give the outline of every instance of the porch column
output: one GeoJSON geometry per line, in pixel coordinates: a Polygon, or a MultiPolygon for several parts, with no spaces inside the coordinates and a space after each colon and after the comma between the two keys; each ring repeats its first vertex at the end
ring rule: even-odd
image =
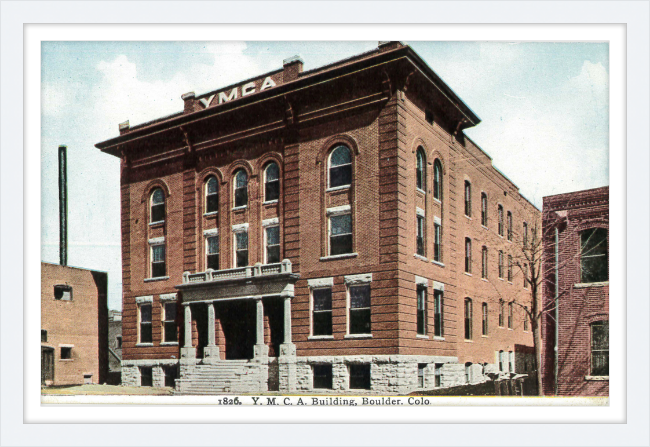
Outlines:
{"type": "Polygon", "coordinates": [[[204,349],[203,362],[210,364],[220,361],[219,348],[215,343],[215,310],[213,301],[206,303],[207,307],[208,315],[207,333],[208,337],[208,344],[204,349]]]}
{"type": "Polygon", "coordinates": [[[291,297],[285,297],[284,300],[284,344],[290,344],[292,341],[292,337],[291,330],[292,332],[291,321],[291,297]]]}
{"type": "Polygon", "coordinates": [[[255,359],[264,362],[266,362],[268,358],[269,349],[264,340],[264,308],[262,298],[258,297],[256,300],[256,343],[254,349],[254,355],[255,359]]]}
{"type": "Polygon", "coordinates": [[[280,346],[280,354],[278,360],[279,364],[280,386],[280,391],[295,391],[297,382],[296,365],[296,346],[292,343],[291,330],[292,332],[291,317],[291,300],[292,296],[283,296],[284,324],[283,328],[284,338],[283,342],[280,346]]]}
{"type": "Polygon", "coordinates": [[[192,345],[192,322],[191,309],[189,303],[183,304],[184,308],[184,345],[181,349],[181,363],[188,363],[193,364],[195,360],[196,356],[196,349],[192,345]]]}

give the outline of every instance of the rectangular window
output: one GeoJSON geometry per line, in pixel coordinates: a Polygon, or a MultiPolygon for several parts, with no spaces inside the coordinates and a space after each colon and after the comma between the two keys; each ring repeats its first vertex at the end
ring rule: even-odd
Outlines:
{"type": "Polygon", "coordinates": [[[443,292],[440,290],[434,290],[434,336],[439,337],[444,337],[443,324],[443,292]]]}
{"type": "Polygon", "coordinates": [[[465,181],[465,193],[464,197],[465,203],[465,215],[469,217],[471,217],[471,185],[469,181],[465,181]]]}
{"type": "Polygon", "coordinates": [[[166,302],[164,305],[164,318],[163,322],[164,334],[164,342],[178,342],[177,326],[176,322],[177,312],[177,302],[166,302]]]}
{"type": "Polygon", "coordinates": [[[608,230],[603,228],[595,228],[581,232],[581,250],[580,254],[581,268],[581,283],[603,282],[608,281],[608,230]]]}
{"type": "Polygon", "coordinates": [[[313,389],[333,389],[332,382],[332,364],[317,364],[312,366],[313,372],[313,389]]]}
{"type": "Polygon", "coordinates": [[[514,303],[510,302],[508,304],[508,327],[509,329],[513,329],[513,304],[514,303]]]}
{"type": "Polygon", "coordinates": [[[523,247],[526,248],[528,243],[528,226],[526,222],[524,222],[523,225],[523,247]]]}
{"type": "Polygon", "coordinates": [[[72,347],[61,347],[60,350],[60,358],[64,360],[72,359],[72,347]]]}
{"type": "Polygon", "coordinates": [[[482,247],[482,278],[487,280],[488,276],[488,254],[487,247],[483,246],[485,247],[482,247]]]}
{"type": "Polygon", "coordinates": [[[140,385],[143,387],[152,387],[153,385],[153,376],[152,367],[148,367],[143,366],[139,367],[140,371],[140,385]]]}
{"type": "Polygon", "coordinates": [[[220,251],[219,236],[211,236],[206,239],[206,249],[207,257],[206,264],[208,269],[219,270],[220,259],[219,254],[220,251]]]}
{"type": "Polygon", "coordinates": [[[488,225],[488,214],[487,195],[484,193],[482,193],[481,198],[481,224],[485,227],[489,226],[488,225]]]}
{"type": "Polygon", "coordinates": [[[427,286],[422,284],[417,284],[417,335],[426,335],[427,331],[426,324],[427,290],[427,286]]]}
{"type": "Polygon", "coordinates": [[[528,320],[529,318],[528,313],[528,309],[525,305],[524,310],[524,314],[523,329],[524,331],[528,331],[528,320]]]}
{"type": "Polygon", "coordinates": [[[501,280],[504,276],[504,256],[503,251],[500,250],[498,256],[498,275],[501,280]]]}
{"type": "Polygon", "coordinates": [[[464,330],[465,339],[470,340],[472,339],[472,303],[471,299],[467,298],[465,300],[465,332],[464,330]]]}
{"type": "Polygon", "coordinates": [[[420,388],[424,388],[425,386],[425,369],[427,365],[428,364],[418,364],[418,387],[420,388]]]}
{"type": "Polygon", "coordinates": [[[467,273],[471,273],[471,239],[469,238],[465,238],[465,272],[467,273]]]}
{"type": "Polygon", "coordinates": [[[370,364],[349,364],[350,380],[350,389],[361,389],[370,390],[371,384],[370,364]]]}
{"type": "Polygon", "coordinates": [[[441,225],[436,223],[434,226],[434,261],[438,262],[442,262],[442,257],[441,234],[441,225]]]}
{"type": "Polygon", "coordinates": [[[526,288],[527,288],[528,282],[528,266],[529,265],[525,264],[523,266],[523,287],[526,288]]]}
{"type": "Polygon", "coordinates": [[[512,241],[513,237],[513,225],[512,214],[509,210],[507,213],[507,239],[511,241],[512,241]]]}
{"type": "Polygon", "coordinates": [[[41,342],[47,342],[47,330],[41,330],[41,342]]]}
{"type": "Polygon", "coordinates": [[[349,312],[349,334],[371,334],[371,318],[370,295],[370,285],[362,285],[358,286],[349,286],[349,293],[350,305],[349,312]]]}
{"type": "Polygon", "coordinates": [[[276,263],[280,263],[280,235],[279,226],[275,226],[271,227],[266,227],[266,264],[276,263]]]}
{"type": "Polygon", "coordinates": [[[55,300],[69,301],[72,300],[72,287],[67,285],[55,285],[54,288],[54,296],[55,300]]]}
{"type": "Polygon", "coordinates": [[[501,371],[505,371],[506,364],[505,353],[504,351],[500,351],[499,354],[499,370],[501,371]]]}
{"type": "Polygon", "coordinates": [[[341,215],[330,216],[330,255],[336,255],[352,253],[352,225],[351,214],[345,214],[341,215]]]}
{"type": "Polygon", "coordinates": [[[175,365],[167,365],[163,367],[164,379],[165,383],[164,387],[175,387],[175,384],[178,377],[178,367],[175,365]]]}
{"type": "Polygon", "coordinates": [[[507,280],[510,282],[514,281],[513,280],[513,263],[512,256],[510,255],[508,255],[508,276],[507,280]]]}
{"type": "Polygon", "coordinates": [[[591,324],[591,376],[609,376],[609,325],[608,321],[599,321],[591,324]]]}
{"type": "Polygon", "coordinates": [[[482,335],[487,337],[488,333],[488,304],[483,302],[482,307],[482,335]]]}
{"type": "Polygon", "coordinates": [[[242,231],[235,233],[236,241],[236,267],[243,267],[248,266],[249,262],[248,257],[248,233],[245,231],[242,231]]]}
{"type": "Polygon", "coordinates": [[[312,323],[312,335],[317,336],[327,336],[332,335],[332,292],[331,288],[319,288],[312,291],[313,306],[312,323]]]}
{"type": "Polygon", "coordinates": [[[515,373],[515,356],[513,351],[510,351],[509,353],[510,367],[510,371],[511,373],[515,373]]]}
{"type": "Polygon", "coordinates": [[[140,319],[139,317],[140,322],[139,343],[152,343],[152,305],[148,303],[144,303],[139,305],[140,319]]]}
{"type": "Polygon", "coordinates": [[[424,217],[419,215],[418,214],[416,223],[417,229],[417,233],[416,237],[417,241],[417,254],[421,256],[425,256],[425,240],[424,233],[425,235],[424,226],[424,217]]]}
{"type": "Polygon", "coordinates": [[[151,245],[151,277],[153,278],[162,277],[166,277],[165,247],[165,245],[151,245]]]}
{"type": "Polygon", "coordinates": [[[505,235],[504,234],[504,228],[503,213],[503,209],[502,205],[498,205],[498,234],[501,236],[505,235]]]}
{"type": "Polygon", "coordinates": [[[119,336],[119,334],[116,338],[116,348],[118,349],[122,349],[122,336],[119,336]]]}
{"type": "Polygon", "coordinates": [[[437,363],[435,365],[434,377],[435,383],[434,381],[434,386],[437,388],[441,387],[441,375],[443,364],[437,363]]]}
{"type": "Polygon", "coordinates": [[[504,318],[505,308],[505,304],[503,300],[500,300],[499,303],[499,312],[498,323],[499,327],[503,327],[504,325],[504,318]]]}

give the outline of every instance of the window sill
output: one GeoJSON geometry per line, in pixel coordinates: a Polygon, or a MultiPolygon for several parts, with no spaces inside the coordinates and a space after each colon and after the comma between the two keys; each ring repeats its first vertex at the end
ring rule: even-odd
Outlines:
{"type": "Polygon", "coordinates": [[[468,343],[472,343],[474,342],[473,340],[465,339],[464,338],[464,342],[468,343]]]}
{"type": "Polygon", "coordinates": [[[59,359],[60,362],[70,362],[74,361],[74,359],[59,359]]]}
{"type": "Polygon", "coordinates": [[[463,272],[464,274],[471,277],[472,276],[474,276],[472,274],[467,272],[463,272]]]}
{"type": "Polygon", "coordinates": [[[482,224],[481,227],[487,230],[489,230],[489,228],[485,225],[482,224]]]}
{"type": "Polygon", "coordinates": [[[208,212],[203,214],[204,218],[205,217],[215,216],[218,215],[218,211],[214,211],[212,212],[208,212]]]}
{"type": "Polygon", "coordinates": [[[487,282],[489,282],[488,279],[483,277],[482,279],[481,277],[482,281],[487,282]]]}
{"type": "Polygon", "coordinates": [[[513,328],[508,328],[509,331],[513,331],[513,328]]]}
{"type": "Polygon", "coordinates": [[[588,381],[609,381],[609,376],[585,376],[585,380],[588,381]]]}
{"type": "Polygon", "coordinates": [[[489,336],[487,335],[481,335],[482,338],[489,338],[489,336]]]}
{"type": "Polygon", "coordinates": [[[155,345],[152,343],[138,343],[137,342],[136,347],[152,347],[155,345]]]}
{"type": "Polygon", "coordinates": [[[322,257],[321,256],[320,261],[324,261],[342,259],[356,257],[358,256],[358,253],[345,253],[347,254],[333,255],[322,257]]]}
{"type": "Polygon", "coordinates": [[[247,205],[243,205],[243,206],[234,207],[233,206],[232,211],[242,211],[246,209],[247,209],[247,205]]]}
{"type": "Polygon", "coordinates": [[[499,280],[504,281],[504,278],[498,278],[499,280]]]}
{"type": "Polygon", "coordinates": [[[465,214],[464,217],[471,221],[472,219],[472,217],[465,214]]]}
{"type": "Polygon", "coordinates": [[[581,288],[596,287],[600,287],[609,285],[609,281],[605,281],[605,282],[582,283],[578,283],[574,284],[574,288],[581,288]]]}
{"type": "Polygon", "coordinates": [[[145,284],[147,282],[151,282],[168,280],[171,277],[167,276],[163,276],[165,277],[146,278],[144,280],[145,284]]]}
{"type": "Polygon", "coordinates": [[[363,339],[367,338],[368,339],[373,338],[372,334],[347,334],[343,337],[346,339],[363,339]]]}
{"type": "Polygon", "coordinates": [[[445,267],[445,264],[441,262],[433,260],[431,262],[436,265],[440,266],[441,267],[445,267]]]}
{"type": "Polygon", "coordinates": [[[426,191],[416,187],[416,191],[424,196],[426,196],[426,191]]]}
{"type": "Polygon", "coordinates": [[[507,282],[509,285],[513,285],[513,282],[511,281],[507,281],[507,282]]]}
{"type": "Polygon", "coordinates": [[[445,337],[439,336],[433,336],[433,340],[436,341],[445,341],[445,337]]]}
{"type": "Polygon", "coordinates": [[[335,336],[331,335],[324,335],[318,336],[310,335],[312,336],[308,336],[308,340],[333,340],[335,336]]]}
{"type": "Polygon", "coordinates": [[[351,187],[351,185],[341,185],[343,186],[331,187],[327,188],[326,191],[327,192],[338,191],[348,189],[352,188],[351,187]]]}
{"type": "Polygon", "coordinates": [[[160,346],[178,346],[179,343],[177,342],[162,342],[161,341],[160,346]]]}
{"type": "Polygon", "coordinates": [[[441,200],[434,197],[433,201],[438,204],[441,205],[441,200]]]}
{"type": "Polygon", "coordinates": [[[416,338],[421,339],[428,339],[426,340],[430,339],[430,337],[426,335],[417,334],[416,337],[416,338]]]}
{"type": "Polygon", "coordinates": [[[428,259],[424,256],[418,254],[414,254],[414,258],[427,262],[428,262],[428,259]]]}
{"type": "Polygon", "coordinates": [[[163,226],[165,222],[164,219],[163,221],[151,222],[148,225],[151,227],[159,226],[163,226]]]}
{"type": "Polygon", "coordinates": [[[263,205],[268,205],[277,204],[279,203],[279,199],[274,199],[276,200],[265,201],[264,200],[263,205]]]}

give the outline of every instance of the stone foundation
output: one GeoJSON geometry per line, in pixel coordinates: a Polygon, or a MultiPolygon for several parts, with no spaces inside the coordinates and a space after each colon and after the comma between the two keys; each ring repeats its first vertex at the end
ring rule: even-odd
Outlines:
{"type": "Polygon", "coordinates": [[[164,387],[165,380],[163,366],[172,365],[178,365],[179,361],[175,359],[156,359],[152,360],[122,360],[122,380],[121,385],[126,386],[141,386],[140,368],[141,366],[152,367],[153,385],[155,387],[164,387]]]}

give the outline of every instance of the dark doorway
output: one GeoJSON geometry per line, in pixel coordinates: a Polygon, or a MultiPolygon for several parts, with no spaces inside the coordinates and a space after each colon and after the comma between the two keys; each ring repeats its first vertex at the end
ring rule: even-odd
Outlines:
{"type": "Polygon", "coordinates": [[[53,381],[54,377],[54,350],[53,348],[41,346],[41,384],[44,385],[46,381],[53,381]]]}
{"type": "Polygon", "coordinates": [[[284,312],[283,308],[284,304],[282,298],[268,298],[263,300],[265,318],[266,316],[268,319],[268,330],[270,334],[269,357],[278,357],[280,353],[280,344],[282,344],[284,340],[284,335],[283,331],[284,323],[284,312]]]}
{"type": "Polygon", "coordinates": [[[254,345],[256,341],[256,304],[254,300],[241,300],[237,301],[229,301],[219,302],[216,304],[221,322],[223,333],[225,337],[225,354],[226,360],[245,359],[252,359],[254,355],[254,345]]]}
{"type": "Polygon", "coordinates": [[[198,336],[196,354],[198,358],[203,358],[203,352],[204,348],[208,343],[207,306],[203,303],[193,304],[191,309],[193,322],[196,326],[196,336],[198,336]]]}

